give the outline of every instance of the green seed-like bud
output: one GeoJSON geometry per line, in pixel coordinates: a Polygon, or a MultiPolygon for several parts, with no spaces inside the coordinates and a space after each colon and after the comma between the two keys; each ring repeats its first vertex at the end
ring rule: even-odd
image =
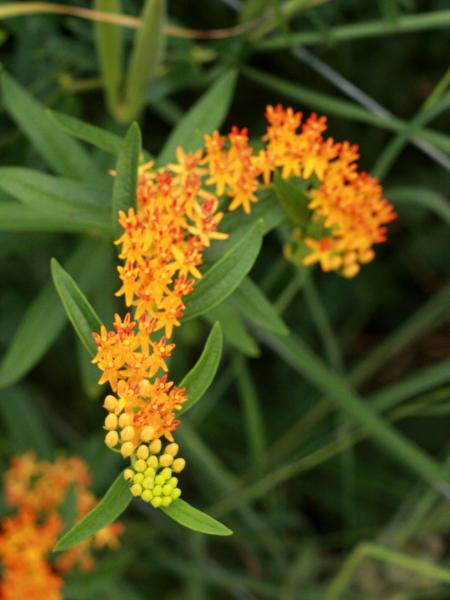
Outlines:
{"type": "Polygon", "coordinates": [[[165,449],[165,454],[168,454],[174,457],[178,454],[179,448],[178,444],[176,443],[170,443],[172,444],[168,444],[165,449]]]}
{"type": "Polygon", "coordinates": [[[144,502],[149,502],[152,500],[153,496],[152,492],[149,490],[147,489],[143,491],[141,497],[144,502]]]}
{"type": "Polygon", "coordinates": [[[164,454],[160,456],[159,461],[160,466],[165,467],[169,467],[173,462],[173,456],[169,454],[164,454]]]}
{"type": "Polygon", "coordinates": [[[149,477],[143,480],[143,486],[146,490],[150,490],[153,488],[154,484],[154,479],[149,477]]]}
{"type": "Polygon", "coordinates": [[[147,465],[152,468],[156,469],[158,466],[158,460],[156,456],[150,456],[147,461],[147,465]]]}
{"type": "Polygon", "coordinates": [[[146,470],[147,466],[146,462],[144,460],[140,459],[139,459],[135,461],[134,465],[134,469],[138,472],[143,472],[146,470]]]}
{"type": "Polygon", "coordinates": [[[142,486],[139,484],[133,484],[135,485],[131,486],[130,490],[133,496],[140,496],[142,492],[142,486]]]}
{"type": "Polygon", "coordinates": [[[161,450],[162,444],[160,439],[156,439],[152,441],[149,446],[150,452],[154,454],[159,454],[161,450]]]}
{"type": "Polygon", "coordinates": [[[168,484],[167,484],[163,486],[162,491],[164,496],[170,496],[173,490],[172,486],[171,486],[168,484]]]}
{"type": "Polygon", "coordinates": [[[160,497],[153,497],[153,499],[151,501],[152,506],[155,508],[159,508],[162,504],[162,498],[160,497]]]}
{"type": "Polygon", "coordinates": [[[173,488],[175,488],[177,486],[178,482],[178,478],[174,477],[172,477],[168,482],[169,485],[173,488]]]}
{"type": "Polygon", "coordinates": [[[148,446],[144,445],[140,445],[137,450],[136,455],[137,453],[138,458],[145,460],[148,458],[149,454],[149,450],[148,446]]]}
{"type": "Polygon", "coordinates": [[[123,471],[124,478],[125,480],[129,482],[133,481],[135,474],[133,470],[129,468],[128,468],[123,471]]]}
{"type": "Polygon", "coordinates": [[[186,463],[185,459],[181,458],[176,458],[178,459],[175,459],[172,465],[172,470],[177,473],[180,473],[185,467],[186,463]]]}
{"type": "Polygon", "coordinates": [[[166,467],[160,473],[164,480],[165,481],[169,480],[172,476],[172,471],[170,468],[166,467]]]}
{"type": "Polygon", "coordinates": [[[181,495],[181,490],[180,488],[176,488],[172,491],[171,496],[174,500],[180,497],[181,495]]]}
{"type": "Polygon", "coordinates": [[[163,495],[162,494],[162,487],[160,485],[156,485],[153,489],[153,493],[154,497],[163,495]]]}
{"type": "Polygon", "coordinates": [[[144,481],[144,477],[143,473],[138,473],[134,476],[133,480],[135,484],[136,483],[140,484],[144,481]]]}
{"type": "Polygon", "coordinates": [[[171,497],[169,496],[165,496],[161,498],[162,506],[164,507],[168,507],[172,502],[173,501],[171,497]]]}
{"type": "Polygon", "coordinates": [[[149,467],[145,470],[144,474],[147,479],[149,477],[154,478],[156,473],[154,468],[149,467]]]}

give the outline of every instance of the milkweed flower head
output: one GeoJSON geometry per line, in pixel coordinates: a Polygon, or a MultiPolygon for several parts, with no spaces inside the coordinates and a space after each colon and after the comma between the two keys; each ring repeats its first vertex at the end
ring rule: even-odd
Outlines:
{"type": "MultiPolygon", "coordinates": [[[[326,119],[313,113],[305,120],[300,112],[279,105],[266,107],[267,129],[257,150],[250,143],[247,129],[233,126],[227,137],[215,132],[205,136],[203,148],[189,154],[178,147],[175,161],[163,168],[155,169],[152,161],[139,167],[136,208],[118,212],[118,220],[124,232],[115,243],[119,248],[118,275],[121,283],[116,296],[123,297],[128,311],[123,319],[117,314],[110,332],[103,326],[93,334],[98,351],[93,361],[101,371],[100,384],[109,383],[112,392],[103,400],[107,413],[104,423],[106,445],[130,461],[130,466],[123,472],[132,493],[155,507],[167,506],[181,494],[176,476],[186,465],[173,436],[179,422],[176,415],[187,399],[185,389],[177,387],[169,378],[167,362],[176,346],[171,341],[174,330],[180,326],[185,309],[184,299],[192,292],[196,281],[202,277],[203,253],[213,240],[224,240],[228,235],[218,230],[224,213],[218,208],[228,200],[228,209],[234,211],[241,208],[247,214],[251,213],[260,189],[271,184],[276,174],[282,178],[302,182],[306,192],[308,218],[293,230],[291,241],[284,249],[286,258],[307,266],[318,263],[323,271],[336,271],[346,277],[354,277],[362,265],[374,258],[373,245],[386,240],[386,225],[396,217],[391,206],[384,198],[378,181],[357,169],[358,148],[347,142],[337,143],[331,138],[325,139],[326,119]]],[[[305,194],[299,194],[298,203],[304,202],[305,194]]]]}
{"type": "Polygon", "coordinates": [[[0,598],[7,600],[19,598],[62,600],[61,590],[63,583],[62,574],[76,567],[84,571],[92,569],[94,565],[93,549],[101,547],[116,548],[123,525],[116,523],[108,526],[98,532],[91,540],[87,540],[79,545],[60,554],[54,564],[50,564],[48,556],[64,526],[59,510],[64,502],[69,488],[74,487],[77,517],[81,518],[95,506],[96,500],[88,488],[90,476],[87,466],[81,459],[59,457],[54,462],[38,461],[32,451],[13,459],[9,469],[4,476],[6,504],[17,511],[14,515],[3,519],[0,525],[0,561],[3,567],[3,578],[0,584],[0,598]]]}

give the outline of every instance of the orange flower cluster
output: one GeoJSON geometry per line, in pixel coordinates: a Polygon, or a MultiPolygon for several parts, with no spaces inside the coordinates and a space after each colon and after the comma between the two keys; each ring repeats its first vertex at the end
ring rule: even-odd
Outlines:
{"type": "Polygon", "coordinates": [[[140,167],[137,194],[137,208],[119,212],[118,219],[124,232],[115,243],[120,246],[119,258],[124,262],[118,268],[121,287],[117,293],[133,311],[122,319],[116,314],[113,332],[105,329],[93,334],[98,350],[93,362],[103,371],[99,383],[109,383],[114,394],[106,397],[104,405],[108,413],[104,422],[107,446],[130,458],[131,468],[125,476],[134,494],[156,506],[166,506],[180,494],[171,472],[178,473],[184,466],[184,459],[177,458],[171,443],[161,456],[161,436],[173,443],[173,433],[177,426],[176,412],[186,400],[185,392],[168,380],[166,360],[171,356],[174,344],[168,342],[184,313],[184,297],[192,292],[195,280],[200,278],[204,251],[212,241],[227,238],[226,234],[216,231],[223,215],[218,209],[220,196],[229,196],[229,210],[241,208],[249,214],[260,187],[271,183],[273,174],[278,170],[282,179],[299,178],[307,181],[310,215],[304,224],[293,231],[293,243],[285,249],[287,258],[309,265],[318,262],[324,271],[336,270],[346,277],[355,276],[362,263],[369,262],[375,256],[371,245],[385,241],[386,224],[395,217],[392,207],[382,196],[381,187],[375,179],[357,171],[357,147],[323,138],[327,119],[313,114],[302,124],[302,114],[277,106],[267,108],[268,129],[262,140],[264,147],[256,152],[249,143],[247,129],[232,128],[226,139],[217,132],[205,136],[205,148],[189,154],[178,148],[175,162],[162,169],[152,170],[153,162],[140,167]],[[165,486],[167,498],[158,492],[165,486]],[[170,494],[167,481],[173,481],[170,494]]]}
{"type": "MultiPolygon", "coordinates": [[[[323,134],[326,129],[326,118],[312,114],[302,124],[302,114],[279,106],[268,106],[266,115],[269,125],[262,139],[266,146],[257,153],[248,144],[247,130],[232,129],[227,140],[216,132],[211,136],[205,136],[205,159],[210,172],[207,183],[215,184],[217,195],[226,194],[232,198],[229,209],[234,210],[241,206],[247,214],[251,212],[251,204],[257,201],[256,193],[262,182],[269,185],[276,169],[283,179],[298,178],[308,181],[310,218],[303,226],[294,230],[293,243],[285,248],[286,258],[308,266],[318,262],[324,271],[334,270],[346,277],[353,277],[360,271],[360,264],[370,262],[375,256],[372,246],[386,240],[386,225],[396,217],[391,204],[382,197],[382,189],[377,180],[357,171],[358,149],[347,142],[335,143],[332,138],[324,139],[323,134]]],[[[303,200],[299,192],[299,204],[303,200]]]]}
{"type": "Polygon", "coordinates": [[[76,498],[77,517],[82,518],[97,502],[87,487],[90,482],[89,472],[84,462],[78,458],[58,458],[54,462],[38,461],[32,451],[21,456],[14,458],[10,468],[5,475],[5,497],[7,505],[16,509],[16,514],[3,520],[0,533],[0,560],[3,565],[3,578],[0,584],[0,599],[5,600],[24,598],[32,600],[61,600],[62,579],[60,574],[77,566],[83,570],[91,570],[94,564],[92,549],[107,546],[113,548],[117,547],[122,526],[118,523],[110,525],[97,533],[92,540],[88,540],[60,555],[52,568],[47,558],[63,527],[63,523],[58,511],[64,501],[70,487],[73,486],[76,498]]]}

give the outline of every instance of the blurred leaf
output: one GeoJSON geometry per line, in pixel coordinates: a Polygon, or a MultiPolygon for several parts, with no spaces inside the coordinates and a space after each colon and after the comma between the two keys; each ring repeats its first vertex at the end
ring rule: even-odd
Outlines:
{"type": "Polygon", "coordinates": [[[3,71],[0,76],[3,100],[5,108],[17,122],[22,131],[54,170],[63,176],[92,181],[102,176],[93,160],[77,142],[55,127],[43,106],[30,95],[22,86],[3,71]]]}
{"type": "Polygon", "coordinates": [[[153,78],[162,57],[165,39],[164,28],[166,17],[166,0],[146,0],[141,17],[141,25],[135,35],[135,39],[127,70],[127,77],[125,91],[125,105],[126,121],[137,117],[144,103],[146,89],[153,78]]]}
{"type": "Polygon", "coordinates": [[[92,357],[96,354],[97,348],[94,340],[92,336],[92,332],[98,332],[102,324],[96,313],[78,286],[73,279],[61,266],[55,258],[51,258],[51,270],[54,284],[67,315],[80,339],[84,346],[92,357]]]}
{"type": "MultiPolygon", "coordinates": [[[[123,32],[122,27],[105,23],[97,22],[95,24],[97,56],[108,106],[111,113],[115,115],[115,110],[119,102],[119,96],[122,73],[123,47],[123,32]]],[[[108,13],[109,12],[119,14],[122,12],[121,0],[95,0],[94,5],[96,11],[108,13]]]]}
{"type": "Polygon", "coordinates": [[[219,323],[215,323],[209,335],[201,355],[196,364],[183,379],[177,387],[186,388],[186,395],[188,399],[177,414],[180,415],[194,406],[202,397],[212,383],[221,360],[223,341],[222,330],[219,323]]]}
{"type": "Polygon", "coordinates": [[[125,510],[128,506],[133,498],[129,489],[129,484],[125,481],[122,472],[116,479],[96,506],[72,528],[60,538],[53,549],[54,553],[66,550],[89,538],[109,524],[114,522],[125,510]]]}
{"type": "Polygon", "coordinates": [[[191,152],[203,146],[203,134],[211,133],[215,130],[220,128],[228,112],[233,97],[237,76],[236,71],[227,71],[208,90],[186,114],[171,133],[158,158],[158,165],[164,165],[175,160],[177,147],[182,147],[185,152],[191,152]]]}
{"type": "Polygon", "coordinates": [[[447,223],[450,225],[450,205],[448,199],[437,192],[426,188],[407,186],[388,188],[385,192],[385,196],[396,205],[416,205],[435,213],[447,223]]]}
{"type": "Polygon", "coordinates": [[[193,293],[186,298],[186,312],[184,320],[192,319],[206,312],[222,302],[235,290],[252,267],[259,253],[261,246],[263,225],[262,221],[256,221],[243,238],[237,241],[220,260],[215,263],[195,285],[193,293]]]}
{"type": "Polygon", "coordinates": [[[137,123],[133,123],[128,130],[117,160],[116,169],[116,174],[114,182],[112,204],[112,217],[115,236],[119,237],[123,232],[122,228],[118,222],[118,212],[122,210],[127,213],[129,208],[133,207],[136,208],[136,203],[139,161],[141,150],[141,135],[139,127],[137,123]]]}
{"type": "Polygon", "coordinates": [[[78,181],[60,178],[29,169],[18,167],[0,167],[0,188],[29,207],[50,216],[50,220],[57,218],[67,221],[67,227],[71,227],[74,222],[78,227],[91,228],[110,233],[111,229],[109,216],[110,212],[108,207],[110,203],[108,191],[104,189],[91,186],[78,181]]]}
{"type": "Polygon", "coordinates": [[[39,211],[29,206],[15,202],[2,202],[0,204],[0,231],[17,231],[21,232],[26,231],[85,233],[93,230],[91,219],[86,220],[77,213],[71,219],[61,216],[39,211]]]}
{"type": "Polygon", "coordinates": [[[282,335],[286,335],[290,332],[275,309],[257,285],[247,276],[229,299],[239,311],[250,321],[256,324],[257,326],[282,335]]]}
{"type": "Polygon", "coordinates": [[[0,412],[5,423],[11,434],[11,445],[9,451],[15,454],[20,454],[30,450],[35,451],[39,458],[50,458],[52,455],[52,437],[49,433],[48,428],[44,421],[43,417],[38,409],[38,405],[33,397],[33,393],[24,387],[15,387],[2,392],[0,403],[0,412]]]}
{"type": "Polygon", "coordinates": [[[219,320],[222,327],[223,335],[226,341],[238,350],[247,356],[252,357],[256,357],[260,355],[259,347],[254,339],[246,329],[240,318],[236,313],[235,309],[227,301],[209,310],[203,317],[212,324],[219,320]]]}
{"type": "Polygon", "coordinates": [[[274,183],[274,189],[277,197],[284,211],[291,221],[300,225],[305,225],[309,219],[310,213],[308,206],[311,200],[310,196],[304,191],[301,190],[293,184],[281,178],[279,174],[275,172],[274,183]]]}
{"type": "MultiPolygon", "coordinates": [[[[65,322],[65,314],[54,288],[53,283],[49,282],[42,290],[26,311],[10,345],[0,364],[0,388],[6,387],[13,384],[23,376],[36,364],[58,336],[65,322]]],[[[67,269],[76,275],[81,285],[89,289],[92,284],[102,273],[107,254],[98,242],[88,240],[81,243],[66,263],[67,269]]]]}
{"type": "Polygon", "coordinates": [[[60,128],[68,134],[96,147],[112,155],[118,155],[123,143],[123,139],[118,135],[94,125],[85,122],[72,116],[52,110],[48,110],[49,117],[57,123],[60,128]]]}
{"type": "Polygon", "coordinates": [[[210,535],[227,536],[233,534],[232,530],[213,518],[193,507],[185,501],[178,499],[168,507],[161,509],[166,515],[181,525],[194,531],[210,535]]]}

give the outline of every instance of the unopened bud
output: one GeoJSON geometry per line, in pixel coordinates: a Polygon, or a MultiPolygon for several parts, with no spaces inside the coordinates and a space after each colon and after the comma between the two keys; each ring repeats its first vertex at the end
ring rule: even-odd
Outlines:
{"type": "Polygon", "coordinates": [[[140,438],[141,436],[142,441],[146,442],[150,442],[152,440],[154,433],[154,428],[150,426],[147,426],[142,429],[140,438]]]}
{"type": "Polygon", "coordinates": [[[163,477],[164,481],[168,481],[172,476],[172,471],[170,468],[166,467],[160,472],[160,476],[163,477]]]}
{"type": "Polygon", "coordinates": [[[158,467],[158,461],[157,457],[152,455],[147,460],[147,465],[152,468],[155,469],[158,467]]]}
{"type": "Polygon", "coordinates": [[[110,431],[106,434],[105,439],[105,444],[110,448],[114,448],[112,447],[116,446],[119,441],[119,437],[117,432],[115,431],[110,431]]]}
{"type": "Polygon", "coordinates": [[[172,502],[173,501],[171,497],[169,496],[165,496],[161,498],[161,505],[164,507],[169,507],[172,502]]]}
{"type": "Polygon", "coordinates": [[[135,475],[133,470],[129,468],[128,468],[124,470],[123,475],[124,475],[124,479],[129,482],[133,481],[135,475]]]}
{"type": "Polygon", "coordinates": [[[106,410],[110,412],[114,411],[118,404],[117,400],[114,396],[110,395],[109,395],[105,397],[103,405],[106,410]]]}
{"type": "Polygon", "coordinates": [[[171,496],[174,500],[179,498],[181,495],[181,490],[180,488],[176,488],[172,491],[171,496]]]}
{"type": "MultiPolygon", "coordinates": [[[[128,457],[132,455],[134,451],[134,444],[131,442],[125,442],[121,447],[121,453],[124,458],[128,457]]],[[[115,432],[109,432],[112,433],[117,433],[115,432]]]]}
{"type": "Polygon", "coordinates": [[[147,466],[145,461],[141,459],[137,459],[134,464],[134,469],[138,472],[144,473],[142,472],[144,472],[147,466]]]}
{"type": "Polygon", "coordinates": [[[178,453],[179,449],[179,445],[176,443],[170,443],[172,444],[168,444],[165,449],[165,454],[172,455],[170,456],[175,457],[178,453]]]}
{"type": "Polygon", "coordinates": [[[153,499],[151,501],[152,506],[155,508],[159,508],[162,504],[162,498],[157,496],[158,497],[153,497],[153,499]]]}
{"type": "Polygon", "coordinates": [[[136,455],[137,453],[138,458],[145,460],[147,459],[149,455],[149,451],[148,446],[144,445],[140,445],[137,450],[136,455]]]}
{"type": "Polygon", "coordinates": [[[131,424],[131,416],[127,413],[122,413],[119,418],[118,422],[120,427],[123,428],[124,428],[131,424]]]}
{"type": "Polygon", "coordinates": [[[131,425],[127,425],[121,432],[121,437],[122,441],[126,441],[125,442],[133,440],[135,436],[135,430],[133,426],[131,425]]]}
{"type": "Polygon", "coordinates": [[[154,454],[158,454],[161,450],[162,444],[160,439],[156,439],[152,441],[149,446],[150,452],[154,454]]]}
{"type": "Polygon", "coordinates": [[[185,459],[181,458],[176,458],[178,459],[175,459],[172,465],[172,470],[176,473],[180,473],[185,467],[186,463],[185,459]]]}
{"type": "Polygon", "coordinates": [[[151,490],[147,489],[145,489],[142,493],[141,497],[144,502],[149,502],[152,500],[153,496],[153,494],[151,490]]]}
{"type": "Polygon", "coordinates": [[[172,455],[168,454],[164,454],[160,456],[159,460],[159,464],[163,467],[168,467],[172,464],[174,459],[172,455]]]}
{"type": "Polygon", "coordinates": [[[134,475],[133,482],[136,483],[142,484],[144,480],[144,476],[143,473],[137,473],[134,475]]]}
{"type": "Polygon", "coordinates": [[[116,415],[112,413],[111,413],[106,416],[104,423],[106,429],[109,430],[114,430],[117,428],[118,420],[116,415]]]}
{"type": "Polygon", "coordinates": [[[131,486],[130,491],[133,496],[140,496],[142,492],[142,488],[140,484],[133,484],[135,485],[131,486]]]}

